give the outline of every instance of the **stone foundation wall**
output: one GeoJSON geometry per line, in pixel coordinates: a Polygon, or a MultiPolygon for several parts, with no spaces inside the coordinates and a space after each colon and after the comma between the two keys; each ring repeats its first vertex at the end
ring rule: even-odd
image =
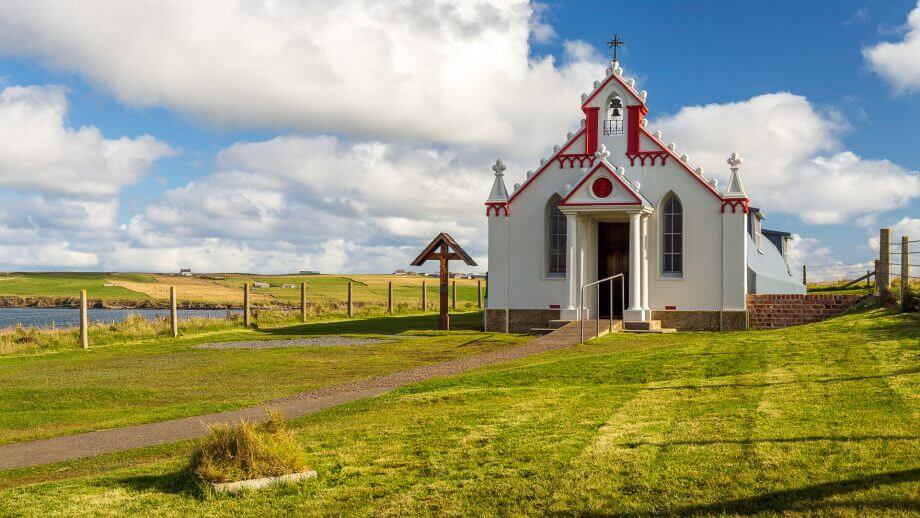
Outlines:
{"type": "Polygon", "coordinates": [[[816,322],[841,314],[863,299],[864,295],[802,294],[751,294],[746,297],[750,329],[774,329],[816,322]]]}
{"type": "Polygon", "coordinates": [[[739,331],[747,329],[747,311],[720,311],[716,310],[706,311],[662,310],[664,311],[652,311],[652,320],[660,320],[662,328],[672,328],[681,331],[739,331]]]}
{"type": "Polygon", "coordinates": [[[490,308],[485,310],[485,331],[497,332],[525,333],[534,328],[546,328],[550,320],[558,320],[560,316],[560,309],[516,309],[490,308]]]}

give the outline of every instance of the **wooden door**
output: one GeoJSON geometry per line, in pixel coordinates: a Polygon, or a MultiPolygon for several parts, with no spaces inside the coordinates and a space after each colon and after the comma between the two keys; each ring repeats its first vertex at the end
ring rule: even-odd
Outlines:
{"type": "MultiPolygon", "coordinates": [[[[624,294],[627,305],[629,296],[628,287],[629,265],[629,223],[598,223],[598,280],[617,274],[623,274],[625,278],[622,284],[626,291],[624,294]]],[[[601,285],[600,290],[600,305],[598,315],[602,318],[609,318],[612,309],[615,317],[621,317],[623,312],[620,282],[617,278],[612,285],[608,282],[601,285]],[[613,308],[610,304],[611,287],[613,291],[613,308]]],[[[586,293],[586,297],[596,297],[597,293],[586,293]]]]}

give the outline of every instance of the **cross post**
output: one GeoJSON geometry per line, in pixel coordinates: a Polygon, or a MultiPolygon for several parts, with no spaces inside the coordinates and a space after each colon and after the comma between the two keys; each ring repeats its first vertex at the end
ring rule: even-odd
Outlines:
{"type": "Polygon", "coordinates": [[[449,279],[449,272],[448,261],[453,260],[462,260],[466,265],[477,266],[472,259],[456,242],[452,237],[445,233],[441,233],[427,246],[411,264],[413,266],[420,266],[428,260],[437,260],[439,264],[439,278],[440,284],[439,295],[439,313],[438,326],[439,330],[450,330],[450,319],[448,311],[449,279]]]}

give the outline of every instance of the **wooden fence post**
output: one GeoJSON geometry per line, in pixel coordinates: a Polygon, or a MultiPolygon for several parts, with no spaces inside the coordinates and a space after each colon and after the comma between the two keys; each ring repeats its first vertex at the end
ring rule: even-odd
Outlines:
{"type": "Polygon", "coordinates": [[[457,307],[457,285],[456,280],[452,280],[452,310],[456,311],[457,307]]]}
{"type": "Polygon", "coordinates": [[[390,316],[393,314],[393,284],[391,280],[388,284],[388,288],[387,311],[390,316]]]}
{"type": "Polygon", "coordinates": [[[871,274],[872,273],[868,270],[867,269],[866,280],[866,288],[868,292],[871,288],[870,280],[871,274]]]}
{"type": "Polygon", "coordinates": [[[352,287],[352,283],[350,280],[347,285],[347,316],[352,318],[353,314],[353,306],[352,287]]]}
{"type": "Polygon", "coordinates": [[[426,281],[422,280],[422,290],[421,303],[422,311],[425,312],[427,311],[427,294],[426,281]]]}
{"type": "Polygon", "coordinates": [[[910,309],[912,300],[911,297],[909,271],[909,236],[903,235],[901,242],[901,253],[900,257],[901,271],[901,309],[906,312],[910,309]]]}
{"type": "Polygon", "coordinates": [[[171,336],[175,338],[178,336],[178,325],[177,304],[177,300],[176,291],[175,287],[171,286],[170,289],[170,324],[171,336]]]}
{"type": "Polygon", "coordinates": [[[88,325],[87,294],[86,290],[81,290],[80,295],[80,338],[82,349],[88,349],[89,345],[88,332],[88,325]]]}
{"type": "Polygon", "coordinates": [[[251,322],[250,303],[250,287],[247,281],[243,286],[244,291],[243,296],[243,321],[244,327],[250,327],[251,322]]]}
{"type": "Polygon", "coordinates": [[[306,290],[306,282],[301,282],[300,305],[300,315],[301,321],[305,323],[307,321],[306,290]]]}
{"type": "Polygon", "coordinates": [[[878,290],[880,301],[883,305],[887,303],[890,297],[890,228],[882,228],[880,231],[880,240],[879,244],[880,248],[879,265],[876,273],[878,286],[878,290]]]}
{"type": "Polygon", "coordinates": [[[482,282],[481,280],[477,280],[477,308],[482,309],[483,300],[482,297],[482,282]]]}
{"type": "Polygon", "coordinates": [[[802,267],[802,282],[807,288],[807,266],[803,264],[802,267]]]}

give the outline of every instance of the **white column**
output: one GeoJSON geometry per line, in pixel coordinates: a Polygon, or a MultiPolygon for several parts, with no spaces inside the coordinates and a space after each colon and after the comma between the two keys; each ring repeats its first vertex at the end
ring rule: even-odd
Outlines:
{"type": "Polygon", "coordinates": [[[634,320],[641,319],[642,314],[641,307],[641,248],[640,243],[641,232],[640,213],[630,214],[630,226],[629,245],[630,261],[629,272],[630,298],[627,319],[634,320]]]}
{"type": "Polygon", "coordinates": [[[643,311],[643,320],[650,320],[651,314],[649,304],[649,290],[648,286],[649,276],[648,245],[648,214],[643,214],[641,218],[641,308],[643,311]]]}
{"type": "Polygon", "coordinates": [[[566,214],[567,230],[566,236],[567,240],[566,274],[568,286],[568,302],[566,308],[568,310],[574,310],[578,304],[577,297],[577,291],[579,287],[577,284],[577,256],[576,252],[577,236],[577,216],[573,214],[566,214]]]}

